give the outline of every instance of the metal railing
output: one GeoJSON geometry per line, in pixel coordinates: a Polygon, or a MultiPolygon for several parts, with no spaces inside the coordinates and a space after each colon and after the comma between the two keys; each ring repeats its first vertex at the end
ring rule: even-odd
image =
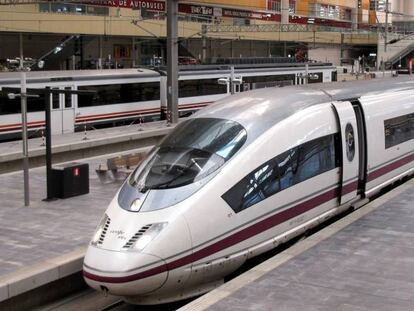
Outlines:
{"type": "Polygon", "coordinates": [[[369,34],[376,33],[378,30],[364,29],[358,29],[356,30],[348,28],[344,28],[327,26],[316,25],[310,24],[267,24],[245,25],[222,25],[220,24],[216,25],[206,24],[206,32],[214,33],[237,32],[316,32],[344,32],[365,34],[369,34]]]}
{"type": "MultiPolygon", "coordinates": [[[[404,48],[402,49],[393,56],[388,59],[388,62],[392,64],[393,65],[397,63],[400,60],[408,55],[414,51],[414,42],[413,40],[413,43],[412,43],[408,45],[404,48]]],[[[412,38],[414,39],[414,36],[412,36],[408,38],[408,39],[412,38]]],[[[405,38],[397,41],[404,40],[408,40],[405,38]]]]}

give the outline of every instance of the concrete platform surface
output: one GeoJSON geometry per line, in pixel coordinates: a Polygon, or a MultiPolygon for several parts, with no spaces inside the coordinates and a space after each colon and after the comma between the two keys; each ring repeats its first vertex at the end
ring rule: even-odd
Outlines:
{"type": "Polygon", "coordinates": [[[414,310],[414,180],[411,180],[328,227],[315,234],[211,292],[194,301],[180,310],[246,311],[275,310],[293,311],[304,310],[333,311],[331,310],[346,311],[390,310],[409,311],[414,310]]]}
{"type": "Polygon", "coordinates": [[[123,179],[113,179],[108,171],[108,180],[102,182],[94,171],[99,163],[105,163],[106,158],[115,155],[107,155],[76,162],[89,162],[90,176],[90,194],[66,199],[47,202],[42,201],[46,196],[45,167],[30,169],[30,194],[31,203],[30,207],[24,207],[23,194],[23,180],[21,172],[9,173],[0,175],[0,301],[27,291],[75,272],[80,271],[85,249],[104,211],[123,181],[123,179]]]}

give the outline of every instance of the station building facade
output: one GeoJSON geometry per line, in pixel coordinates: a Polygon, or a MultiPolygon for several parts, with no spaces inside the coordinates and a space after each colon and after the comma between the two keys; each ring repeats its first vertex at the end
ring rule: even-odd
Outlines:
{"type": "MultiPolygon", "coordinates": [[[[200,60],[213,57],[292,56],[299,50],[312,45],[315,49],[314,55],[321,55],[317,48],[324,45],[335,46],[335,57],[330,54],[322,55],[326,60],[338,63],[338,58],[345,58],[354,53],[359,54],[358,48],[341,49],[339,57],[337,45],[346,46],[358,45],[362,49],[376,44],[375,35],[347,36],[340,33],[351,30],[368,30],[375,27],[385,19],[385,0],[235,0],[194,0],[179,2],[179,35],[181,39],[180,55],[200,60]],[[243,32],[240,27],[262,25],[269,29],[243,32]],[[288,28],[279,27],[272,30],[273,25],[288,25],[288,28]],[[213,30],[206,33],[206,26],[213,30]]],[[[12,1],[2,0],[0,8],[0,60],[16,57],[19,53],[19,47],[23,44],[24,56],[35,59],[44,58],[47,69],[95,68],[102,66],[120,66],[128,67],[148,64],[165,59],[166,14],[166,0],[120,0],[58,1],[12,1]]],[[[414,14],[414,1],[390,0],[393,12],[404,12],[396,21],[403,23],[410,23],[402,17],[414,14]]]]}

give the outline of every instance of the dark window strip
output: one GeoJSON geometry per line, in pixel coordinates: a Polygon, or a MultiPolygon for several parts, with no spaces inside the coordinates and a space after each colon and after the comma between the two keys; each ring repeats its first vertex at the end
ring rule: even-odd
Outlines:
{"type": "Polygon", "coordinates": [[[390,148],[397,145],[410,140],[414,138],[414,113],[409,114],[390,119],[384,121],[385,146],[386,149],[390,148]]]}
{"type": "Polygon", "coordinates": [[[289,150],[277,156],[263,164],[250,173],[223,195],[222,197],[236,213],[252,206],[281,191],[291,187],[299,183],[321,174],[340,166],[340,159],[339,134],[326,136],[313,140],[289,150]]]}
{"type": "Polygon", "coordinates": [[[160,87],[158,82],[150,82],[146,83],[134,83],[120,84],[106,85],[82,86],[78,87],[79,90],[92,91],[96,93],[90,95],[78,95],[78,107],[85,107],[107,105],[126,103],[146,101],[159,100],[160,98],[160,87]]]}

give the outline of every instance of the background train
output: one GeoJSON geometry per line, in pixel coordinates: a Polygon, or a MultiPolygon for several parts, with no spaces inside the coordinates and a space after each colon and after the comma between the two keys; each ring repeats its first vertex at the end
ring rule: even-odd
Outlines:
{"type": "Polygon", "coordinates": [[[397,78],[390,80],[380,80],[270,88],[241,93],[226,98],[200,111],[181,123],[156,147],[151,151],[145,161],[132,173],[111,202],[88,248],[84,262],[84,278],[91,287],[120,296],[132,303],[153,304],[177,300],[201,294],[220,285],[224,277],[239,268],[247,259],[265,252],[319,224],[348,208],[358,208],[385,187],[414,172],[414,80],[410,78],[397,78]]]}
{"type": "MultiPolygon", "coordinates": [[[[52,130],[53,134],[66,133],[83,130],[85,125],[89,128],[94,127],[119,125],[137,122],[141,118],[148,120],[158,120],[166,109],[166,77],[163,72],[145,69],[121,69],[117,70],[102,70],[31,72],[27,73],[27,88],[43,88],[48,86],[53,88],[96,91],[96,95],[53,95],[51,103],[52,115],[52,130]]],[[[179,110],[182,115],[198,109],[226,96],[230,93],[229,86],[218,84],[218,79],[231,76],[229,66],[217,65],[210,66],[184,66],[180,69],[179,78],[179,110]]],[[[243,84],[237,87],[236,92],[257,88],[281,85],[302,84],[306,66],[302,63],[281,64],[235,65],[235,75],[243,79],[243,84]]],[[[19,136],[21,131],[20,98],[10,99],[3,93],[0,97],[0,140],[15,138],[19,136]]],[[[40,132],[44,125],[44,97],[28,98],[29,128],[33,135],[40,132]]],[[[335,68],[330,64],[311,63],[308,72],[316,77],[308,82],[330,82],[335,76],[335,68]]],[[[0,74],[0,87],[20,87],[20,74],[15,72],[0,74]]]]}

